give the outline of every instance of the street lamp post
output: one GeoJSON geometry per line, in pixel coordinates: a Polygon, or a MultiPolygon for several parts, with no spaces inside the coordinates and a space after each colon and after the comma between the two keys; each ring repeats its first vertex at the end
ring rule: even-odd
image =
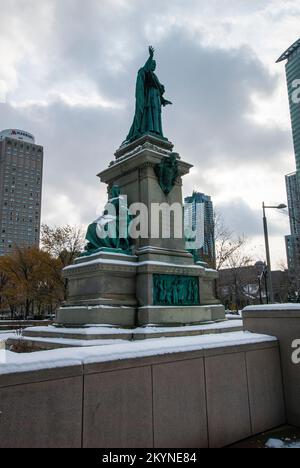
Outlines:
{"type": "MultiPolygon", "coordinates": [[[[262,207],[263,205],[263,225],[264,231],[265,247],[266,251],[267,269],[267,280],[269,292],[269,301],[270,303],[274,303],[274,297],[272,281],[271,267],[270,252],[269,246],[268,229],[266,214],[265,210],[270,208],[277,209],[283,209],[288,207],[284,204],[282,204],[275,206],[266,206],[264,202],[263,201],[262,207]]],[[[268,298],[268,293],[267,295],[267,300],[268,298]]]]}

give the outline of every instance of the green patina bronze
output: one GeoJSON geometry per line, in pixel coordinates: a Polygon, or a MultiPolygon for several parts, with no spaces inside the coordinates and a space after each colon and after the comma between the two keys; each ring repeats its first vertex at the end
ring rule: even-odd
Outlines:
{"type": "Polygon", "coordinates": [[[187,249],[187,250],[191,255],[192,253],[193,259],[195,264],[200,261],[202,260],[199,254],[199,251],[196,249],[187,249]]]}
{"type": "Polygon", "coordinates": [[[136,87],[136,103],[135,114],[132,126],[125,142],[128,143],[133,141],[145,134],[151,134],[157,137],[164,139],[162,128],[161,109],[162,107],[172,103],[164,98],[165,89],[154,72],[156,68],[156,62],[153,58],[154,54],[154,49],[150,45],[149,50],[149,58],[143,67],[138,72],[136,87]]]}
{"type": "Polygon", "coordinates": [[[120,188],[116,185],[113,185],[112,189],[111,189],[108,202],[110,206],[110,210],[106,209],[100,218],[99,218],[88,226],[86,237],[87,243],[85,247],[85,251],[80,256],[88,256],[101,251],[112,252],[131,253],[131,247],[132,241],[128,233],[128,227],[133,218],[129,213],[127,206],[127,204],[122,203],[122,196],[120,192],[120,188]],[[126,233],[120,232],[120,222],[123,223],[126,233]]]}
{"type": "Polygon", "coordinates": [[[176,306],[185,305],[183,306],[192,305],[200,305],[199,286],[199,278],[195,277],[175,275],[167,275],[153,274],[153,299],[154,305],[176,306]]]}
{"type": "Polygon", "coordinates": [[[159,184],[163,192],[167,195],[171,192],[175,184],[176,179],[179,174],[177,158],[175,153],[172,153],[169,157],[165,157],[154,169],[156,175],[158,179],[159,184]]]}
{"type": "MultiPolygon", "coordinates": [[[[187,251],[191,254],[192,254],[195,265],[198,262],[202,261],[202,260],[199,249],[187,249],[187,251]]],[[[187,237],[185,237],[185,242],[188,243],[195,242],[195,240],[196,234],[195,237],[191,238],[187,237]]]]}

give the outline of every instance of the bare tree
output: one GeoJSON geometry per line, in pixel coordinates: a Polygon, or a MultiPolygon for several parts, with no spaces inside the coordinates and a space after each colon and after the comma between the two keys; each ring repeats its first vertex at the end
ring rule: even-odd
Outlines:
{"type": "Polygon", "coordinates": [[[60,227],[51,227],[43,223],[42,228],[42,233],[41,237],[42,249],[54,257],[61,260],[62,268],[72,263],[83,249],[84,245],[84,234],[81,227],[68,225],[60,227]]]}
{"type": "Polygon", "coordinates": [[[42,249],[50,255],[47,264],[57,284],[60,284],[63,294],[62,300],[66,300],[67,296],[68,284],[67,280],[62,277],[62,269],[71,264],[84,248],[84,241],[85,237],[83,231],[80,227],[67,225],[60,227],[51,227],[43,223],[42,228],[42,235],[41,237],[42,249]],[[56,261],[52,262],[51,258],[55,259],[56,261]]]}
{"type": "Polygon", "coordinates": [[[237,255],[245,245],[246,241],[245,237],[237,236],[227,227],[224,221],[223,217],[219,212],[215,212],[214,229],[215,236],[216,256],[216,269],[219,270],[225,267],[231,267],[231,262],[235,263],[236,261],[237,255]]]}
{"type": "Polygon", "coordinates": [[[299,272],[295,271],[291,272],[288,268],[286,260],[282,259],[276,264],[282,274],[282,279],[280,282],[277,293],[280,298],[288,299],[293,302],[299,302],[299,272]]]}
{"type": "Polygon", "coordinates": [[[249,281],[247,281],[246,267],[249,267],[253,262],[252,256],[246,251],[247,241],[245,237],[236,235],[225,223],[222,214],[216,210],[214,218],[215,253],[215,267],[220,273],[220,278],[217,282],[218,296],[224,302],[234,303],[238,309],[242,306],[246,296],[249,292],[248,290],[250,286],[249,281]]]}
{"type": "Polygon", "coordinates": [[[284,272],[288,270],[288,268],[286,260],[282,259],[276,263],[278,264],[276,265],[279,270],[284,272]]]}
{"type": "Polygon", "coordinates": [[[253,258],[243,252],[242,245],[232,253],[228,259],[228,266],[231,271],[231,281],[229,285],[231,289],[233,297],[235,298],[235,302],[238,309],[243,306],[243,300],[246,295],[250,296],[251,294],[249,290],[249,280],[243,272],[245,271],[245,267],[248,267],[253,264],[253,258]]]}

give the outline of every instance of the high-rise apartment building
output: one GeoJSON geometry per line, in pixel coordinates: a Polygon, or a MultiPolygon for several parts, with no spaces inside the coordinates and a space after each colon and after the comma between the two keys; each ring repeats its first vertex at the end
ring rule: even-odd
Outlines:
{"type": "Polygon", "coordinates": [[[288,93],[294,147],[296,166],[296,172],[286,176],[286,186],[289,212],[291,235],[286,236],[286,245],[288,266],[291,277],[295,280],[296,285],[300,285],[300,194],[300,38],[294,43],[278,58],[277,63],[286,61],[286,66],[285,64],[288,93]]]}
{"type": "Polygon", "coordinates": [[[28,246],[39,245],[40,235],[41,207],[42,182],[43,166],[43,147],[36,144],[34,136],[27,132],[19,130],[10,129],[0,132],[0,255],[5,255],[11,253],[15,246],[25,247],[28,246]]]}
{"type": "Polygon", "coordinates": [[[212,265],[214,265],[215,259],[215,250],[214,227],[214,213],[213,204],[211,197],[199,192],[193,192],[192,196],[186,197],[185,200],[185,225],[192,227],[193,231],[196,231],[197,235],[197,239],[201,246],[199,249],[199,254],[202,260],[208,262],[212,265]]]}
{"type": "Polygon", "coordinates": [[[285,236],[287,258],[290,275],[296,284],[295,286],[299,283],[300,277],[299,278],[300,270],[300,195],[299,174],[297,171],[286,176],[286,181],[287,197],[289,210],[289,214],[291,235],[285,236]]]}
{"type": "Polygon", "coordinates": [[[300,190],[299,177],[299,173],[295,172],[285,176],[286,184],[287,198],[288,202],[290,222],[291,234],[296,236],[300,236],[300,190]]]}
{"type": "Polygon", "coordinates": [[[278,58],[277,63],[287,60],[285,65],[290,111],[292,127],[293,139],[296,163],[296,171],[300,172],[300,38],[294,43],[278,58]]]}

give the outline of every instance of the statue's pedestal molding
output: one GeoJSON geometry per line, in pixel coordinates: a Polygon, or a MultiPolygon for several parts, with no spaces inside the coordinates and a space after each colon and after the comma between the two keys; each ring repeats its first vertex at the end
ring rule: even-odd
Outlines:
{"type": "Polygon", "coordinates": [[[143,146],[145,143],[149,143],[158,147],[161,151],[172,152],[174,147],[173,143],[167,140],[166,138],[164,139],[159,138],[151,134],[145,134],[138,139],[130,143],[126,143],[121,145],[119,149],[115,152],[115,156],[117,160],[126,155],[134,151],[138,148],[143,146]]]}
{"type": "Polygon", "coordinates": [[[158,324],[162,326],[172,326],[197,325],[206,322],[216,322],[214,321],[224,320],[224,308],[221,304],[217,305],[184,306],[148,306],[140,307],[138,310],[139,325],[141,326],[151,324],[158,324]]]}

